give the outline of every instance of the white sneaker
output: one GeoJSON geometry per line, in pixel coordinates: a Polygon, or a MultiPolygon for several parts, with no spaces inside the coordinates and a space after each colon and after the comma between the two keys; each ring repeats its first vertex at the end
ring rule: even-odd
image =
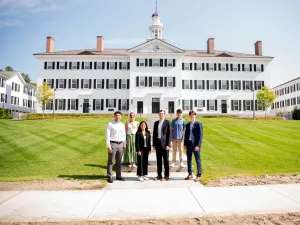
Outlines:
{"type": "Polygon", "coordinates": [[[135,162],[134,164],[133,162],[132,167],[136,168],[135,162]]]}
{"type": "Polygon", "coordinates": [[[133,167],[132,166],[132,164],[129,164],[129,168],[133,167]]]}
{"type": "Polygon", "coordinates": [[[173,162],[170,166],[170,167],[174,167],[175,166],[175,162],[173,162]]]}
{"type": "Polygon", "coordinates": [[[185,167],[184,163],[182,161],[180,164],[180,167],[185,167]]]}
{"type": "Polygon", "coordinates": [[[145,176],[143,176],[143,178],[145,181],[149,181],[149,178],[145,176]]]}
{"type": "Polygon", "coordinates": [[[142,182],[144,181],[144,180],[142,176],[139,176],[137,179],[142,182]]]}

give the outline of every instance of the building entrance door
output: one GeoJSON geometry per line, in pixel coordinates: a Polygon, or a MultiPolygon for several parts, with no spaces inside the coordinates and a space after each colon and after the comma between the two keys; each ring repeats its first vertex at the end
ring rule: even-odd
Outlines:
{"type": "Polygon", "coordinates": [[[173,101],[169,101],[168,104],[168,113],[170,114],[174,114],[174,102],[173,101]]]}
{"type": "Polygon", "coordinates": [[[227,104],[226,100],[222,100],[221,103],[222,113],[227,113],[227,104]]]}
{"type": "Polygon", "coordinates": [[[83,113],[89,113],[89,99],[84,99],[83,106],[83,113]]]}
{"type": "Polygon", "coordinates": [[[143,113],[143,102],[142,101],[138,101],[137,104],[137,113],[143,113]]]}
{"type": "Polygon", "coordinates": [[[155,113],[159,113],[160,107],[160,98],[152,98],[152,113],[157,114],[155,113]]]}

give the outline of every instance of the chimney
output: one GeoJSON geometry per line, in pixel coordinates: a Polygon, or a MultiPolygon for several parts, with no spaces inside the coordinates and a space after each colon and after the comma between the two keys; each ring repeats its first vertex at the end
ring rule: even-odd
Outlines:
{"type": "Polygon", "coordinates": [[[214,54],[215,53],[214,48],[214,38],[209,38],[207,42],[207,53],[212,54],[214,54]]]}
{"type": "Polygon", "coordinates": [[[262,56],[262,41],[257,41],[255,44],[255,55],[260,56],[262,56]]]}
{"type": "Polygon", "coordinates": [[[97,40],[96,51],[98,51],[102,52],[104,49],[104,38],[101,36],[97,36],[97,40]]]}
{"type": "Polygon", "coordinates": [[[54,39],[51,37],[47,37],[46,46],[46,53],[49,53],[54,52],[54,39]]]}

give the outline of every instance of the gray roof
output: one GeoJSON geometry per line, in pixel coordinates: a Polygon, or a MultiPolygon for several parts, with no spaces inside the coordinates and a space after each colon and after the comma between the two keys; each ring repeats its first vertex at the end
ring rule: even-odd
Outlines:
{"type": "Polygon", "coordinates": [[[5,76],[3,77],[9,78],[13,77],[17,72],[18,71],[8,71],[10,72],[4,71],[0,71],[0,75],[5,76]]]}

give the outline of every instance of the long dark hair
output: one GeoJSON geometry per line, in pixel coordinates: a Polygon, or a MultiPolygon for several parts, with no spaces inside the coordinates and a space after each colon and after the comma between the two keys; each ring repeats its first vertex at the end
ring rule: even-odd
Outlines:
{"type": "Polygon", "coordinates": [[[145,127],[146,132],[150,133],[148,130],[148,126],[146,122],[145,121],[141,121],[138,128],[138,132],[142,132],[141,125],[143,122],[146,126],[146,129],[145,127]]]}

